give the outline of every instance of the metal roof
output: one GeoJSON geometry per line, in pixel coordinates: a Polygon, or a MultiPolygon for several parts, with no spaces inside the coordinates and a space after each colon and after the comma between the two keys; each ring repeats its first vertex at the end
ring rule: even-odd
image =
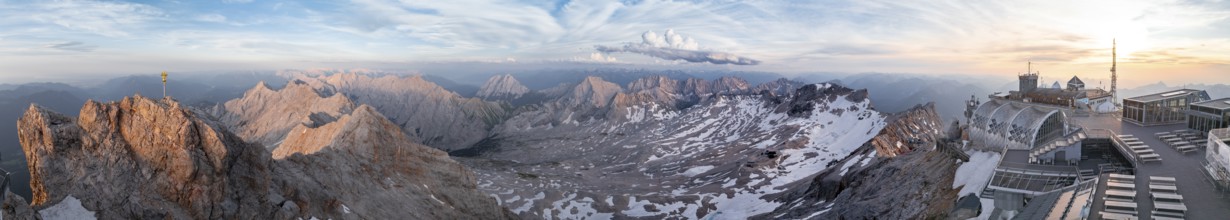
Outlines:
{"type": "Polygon", "coordinates": [[[1204,90],[1188,89],[1180,89],[1178,90],[1168,91],[1166,92],[1158,93],[1135,97],[1127,98],[1124,100],[1129,100],[1141,102],[1150,102],[1178,97],[1182,97],[1179,95],[1188,95],[1192,93],[1203,93],[1206,98],[1207,94],[1204,90]]]}
{"type": "Polygon", "coordinates": [[[1230,97],[1226,97],[1228,98],[1224,98],[1207,101],[1192,103],[1192,105],[1205,107],[1222,110],[1226,110],[1230,109],[1230,97]]]}
{"type": "Polygon", "coordinates": [[[1068,82],[1068,84],[1079,84],[1084,85],[1084,82],[1077,77],[1078,76],[1073,76],[1068,82]]]}

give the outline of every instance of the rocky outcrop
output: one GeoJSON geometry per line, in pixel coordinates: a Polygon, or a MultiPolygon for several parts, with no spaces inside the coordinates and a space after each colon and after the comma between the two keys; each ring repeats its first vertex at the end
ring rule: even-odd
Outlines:
{"type": "Polygon", "coordinates": [[[776,96],[787,95],[792,92],[805,85],[804,83],[797,81],[791,80],[784,78],[779,78],[779,79],[761,84],[752,89],[756,93],[764,92],[765,93],[776,96]]]}
{"type": "Polygon", "coordinates": [[[302,80],[293,80],[280,90],[274,90],[270,88],[263,82],[245,92],[243,97],[229,101],[221,106],[222,110],[215,113],[221,121],[230,126],[232,131],[248,142],[259,143],[270,149],[277,146],[286,136],[289,130],[300,124],[313,123],[313,114],[318,118],[327,116],[336,118],[343,114],[348,114],[355,108],[355,104],[344,95],[335,92],[332,87],[324,86],[317,88],[312,87],[302,80]]]}
{"type": "Polygon", "coordinates": [[[425,145],[448,151],[469,147],[488,135],[489,128],[507,117],[507,109],[496,103],[483,101],[476,98],[465,98],[425,80],[420,76],[410,76],[406,77],[392,76],[373,77],[357,74],[337,74],[317,79],[327,85],[332,85],[340,92],[349,96],[357,103],[370,105],[401,127],[405,133],[425,145]]]}
{"type": "Polygon", "coordinates": [[[890,123],[871,142],[880,156],[885,157],[893,157],[916,150],[917,147],[928,147],[923,150],[932,150],[933,145],[927,145],[924,143],[934,143],[938,141],[938,138],[944,136],[944,123],[938,114],[935,109],[934,103],[928,103],[928,104],[916,106],[907,111],[896,114],[890,115],[889,119],[890,123]]]}
{"type": "Polygon", "coordinates": [[[809,184],[794,188],[784,196],[777,199],[784,204],[772,212],[756,218],[769,218],[854,219],[941,219],[946,216],[958,197],[957,190],[953,188],[953,175],[959,165],[953,155],[932,148],[940,138],[944,128],[932,104],[917,106],[909,111],[891,115],[887,126],[849,157],[842,160],[840,164],[853,164],[860,163],[865,165],[853,165],[848,171],[828,170],[814,177],[809,184]],[[894,152],[888,154],[883,151],[894,152]]]}
{"type": "Polygon", "coordinates": [[[528,115],[549,111],[544,109],[523,112],[507,122],[483,145],[490,150],[469,154],[457,159],[479,173],[481,189],[499,197],[504,205],[524,218],[703,219],[742,219],[771,211],[783,203],[776,199],[787,190],[808,185],[812,177],[828,169],[841,174],[846,167],[840,160],[855,154],[866,157],[870,152],[854,152],[881,131],[885,123],[883,116],[871,109],[865,90],[855,90],[830,84],[808,85],[782,96],[771,96],[755,93],[724,95],[700,92],[708,98],[684,109],[675,109],[660,104],[663,100],[698,98],[697,91],[675,85],[688,84],[661,77],[649,77],[629,83],[629,90],[616,96],[611,113],[617,113],[624,106],[631,109],[623,120],[591,120],[583,123],[527,126],[517,121],[528,115]],[[790,109],[807,109],[791,113],[790,109]]]}
{"type": "Polygon", "coordinates": [[[721,77],[713,81],[709,88],[709,93],[720,95],[739,94],[743,94],[748,92],[751,88],[748,82],[741,78],[730,76],[724,76],[726,77],[721,77]]]}
{"type": "Polygon", "coordinates": [[[568,107],[581,108],[583,109],[592,108],[596,109],[608,106],[614,96],[622,91],[622,87],[616,84],[605,81],[598,77],[590,76],[573,88],[570,94],[561,100],[561,104],[565,104],[568,107]]]}
{"type": "Polygon", "coordinates": [[[553,101],[523,109],[515,114],[510,121],[518,127],[569,124],[576,124],[596,119],[602,120],[625,121],[640,119],[647,115],[663,115],[669,112],[685,109],[718,96],[752,95],[764,93],[771,96],[786,96],[803,85],[799,82],[782,79],[764,84],[756,88],[749,87],[747,82],[737,77],[722,77],[712,81],[696,78],[681,80],[659,75],[639,78],[627,84],[626,89],[595,76],[588,77],[576,85],[563,86],[534,92],[546,97],[556,97],[553,101]]]}
{"type": "Polygon", "coordinates": [[[24,198],[11,192],[4,192],[4,204],[0,205],[0,216],[4,219],[16,219],[20,220],[31,219],[39,219],[35,212],[24,198]]]}
{"type": "Polygon", "coordinates": [[[528,88],[522,84],[510,74],[501,75],[493,76],[485,82],[476,94],[476,97],[486,100],[515,100],[530,92],[528,88]]]}
{"type": "MultiPolygon", "coordinates": [[[[287,180],[304,180],[319,184],[310,184],[304,189],[295,189],[307,202],[308,206],[317,205],[354,213],[361,213],[360,217],[370,219],[491,219],[510,218],[511,214],[499,206],[494,199],[478,191],[474,174],[466,168],[449,158],[445,152],[414,143],[400,132],[400,128],[371,107],[363,105],[350,114],[319,126],[298,125],[272,155],[278,163],[286,165],[290,171],[287,180]]],[[[302,184],[288,181],[287,185],[302,184]]]]}
{"type": "Polygon", "coordinates": [[[316,120],[314,124],[296,124],[301,134],[313,133],[317,136],[292,135],[286,142],[298,144],[325,143],[303,147],[287,147],[276,161],[262,146],[243,141],[219,123],[170,99],[155,100],[138,96],[111,103],[87,102],[76,120],[32,105],[18,122],[20,140],[31,170],[32,204],[33,210],[43,210],[69,200],[80,201],[80,206],[102,219],[273,219],[308,218],[355,219],[432,218],[453,219],[508,218],[508,214],[490,198],[476,191],[473,175],[440,151],[415,144],[404,137],[398,127],[367,106],[356,107],[354,113],[341,115],[335,120],[316,120]],[[315,133],[305,129],[321,129],[315,133]],[[310,139],[326,137],[331,140],[310,139]]]}

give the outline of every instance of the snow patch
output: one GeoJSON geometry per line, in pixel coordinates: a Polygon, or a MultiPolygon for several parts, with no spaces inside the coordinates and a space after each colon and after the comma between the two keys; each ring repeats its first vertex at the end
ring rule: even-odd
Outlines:
{"type": "Polygon", "coordinates": [[[714,168],[714,166],[706,165],[704,166],[699,166],[693,167],[683,172],[683,175],[689,176],[689,177],[698,175],[708,171],[714,168]]]}
{"type": "Polygon", "coordinates": [[[980,194],[992,176],[1001,156],[997,153],[977,151],[966,151],[970,156],[970,160],[959,167],[956,172],[953,183],[953,188],[964,186],[958,194],[960,196],[964,196],[970,193],[980,194]]]}
{"type": "Polygon", "coordinates": [[[84,219],[97,219],[94,212],[86,209],[82,206],[80,200],[70,195],[59,203],[39,211],[41,218],[47,220],[58,220],[63,219],[67,220],[84,219]]]}

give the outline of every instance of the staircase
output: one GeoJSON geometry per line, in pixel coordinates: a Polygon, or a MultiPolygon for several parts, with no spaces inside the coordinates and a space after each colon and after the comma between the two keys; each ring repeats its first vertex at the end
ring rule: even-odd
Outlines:
{"type": "Polygon", "coordinates": [[[1046,154],[1057,149],[1069,146],[1079,143],[1089,137],[1082,131],[1078,131],[1062,139],[1054,141],[1043,146],[1035,148],[1030,152],[1030,163],[1040,163],[1038,157],[1046,154]]]}
{"type": "Polygon", "coordinates": [[[993,189],[989,187],[985,187],[983,191],[981,192],[979,196],[980,198],[989,199],[994,199],[996,190],[993,189]]]}

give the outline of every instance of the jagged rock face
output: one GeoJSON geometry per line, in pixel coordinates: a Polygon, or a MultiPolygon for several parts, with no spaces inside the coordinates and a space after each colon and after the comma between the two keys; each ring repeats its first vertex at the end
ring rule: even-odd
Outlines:
{"type": "Polygon", "coordinates": [[[951,208],[959,192],[952,187],[953,176],[958,166],[957,159],[946,153],[931,148],[944,128],[932,104],[917,106],[908,111],[889,116],[890,123],[877,135],[849,156],[841,160],[840,165],[847,169],[826,171],[816,176],[805,186],[795,188],[776,200],[783,204],[772,212],[761,215],[756,218],[775,219],[873,219],[877,218],[896,219],[933,219],[944,216],[951,208]],[[882,152],[886,150],[899,153],[889,155],[882,152]],[[896,140],[902,140],[902,145],[896,145],[896,140]],[[909,139],[914,139],[922,141],[904,141],[909,139]],[[893,143],[888,146],[884,143],[893,143]]]}
{"type": "Polygon", "coordinates": [[[562,101],[570,107],[587,108],[603,108],[610,104],[612,98],[618,93],[622,92],[622,87],[616,84],[605,81],[598,77],[592,76],[588,77],[574,88],[569,96],[565,97],[562,101]]]}
{"type": "MultiPolygon", "coordinates": [[[[548,97],[559,97],[554,101],[520,110],[502,126],[511,124],[518,127],[569,124],[577,125],[595,120],[627,121],[647,115],[661,115],[670,112],[684,109],[718,96],[743,95],[757,94],[765,91],[749,88],[747,81],[734,77],[723,77],[711,82],[696,77],[681,81],[664,76],[652,76],[640,78],[629,83],[626,90],[612,83],[607,82],[598,77],[591,76],[575,86],[561,88],[557,87],[536,92],[548,97]]],[[[767,83],[759,87],[776,90],[797,89],[802,83],[783,79],[778,81],[767,83]]],[[[775,96],[789,95],[789,92],[775,94],[769,90],[768,95],[775,96]]]]}
{"type": "Polygon", "coordinates": [[[510,74],[501,75],[493,76],[485,82],[475,96],[486,100],[513,100],[521,97],[530,91],[527,87],[522,84],[510,74]]]}
{"type": "Polygon", "coordinates": [[[731,94],[741,94],[746,92],[751,89],[749,83],[742,79],[737,77],[727,76],[715,80],[709,88],[711,93],[720,95],[731,94]]]}
{"type": "Polygon", "coordinates": [[[932,150],[933,145],[929,146],[922,143],[934,143],[938,141],[937,137],[944,136],[943,122],[935,109],[934,103],[927,103],[929,104],[916,106],[907,111],[893,115],[889,117],[890,124],[878,135],[871,142],[880,156],[885,157],[892,157],[913,151],[920,145],[927,147],[925,150],[932,150]]]}
{"type": "Polygon", "coordinates": [[[24,198],[11,192],[4,192],[5,199],[4,200],[4,204],[0,205],[0,215],[4,219],[16,219],[20,220],[29,219],[38,219],[35,212],[24,198]]]}
{"type": "MultiPolygon", "coordinates": [[[[402,77],[389,75],[377,77],[354,73],[339,73],[331,75],[310,77],[302,75],[293,77],[319,91],[326,90],[347,98],[356,104],[364,104],[372,106],[400,127],[414,141],[443,150],[449,151],[469,147],[488,135],[488,130],[508,116],[508,111],[498,103],[484,101],[477,98],[465,98],[423,79],[421,76],[402,77]]],[[[284,114],[270,113],[266,114],[246,114],[244,118],[227,121],[295,120],[297,123],[283,123],[260,129],[273,131],[288,130],[299,122],[306,122],[303,117],[286,118],[284,114]]],[[[262,99],[245,96],[242,100],[252,99],[254,103],[265,103],[275,106],[290,105],[262,99]]],[[[298,115],[309,115],[315,112],[301,111],[298,115]]],[[[291,92],[284,88],[280,93],[291,92]]],[[[326,113],[332,117],[337,114],[326,113]]]]}
{"type": "Polygon", "coordinates": [[[804,83],[783,78],[780,78],[774,81],[764,83],[756,86],[753,90],[758,92],[763,91],[769,94],[777,96],[785,95],[796,90],[804,85],[804,83]]]}
{"type": "MultiPolygon", "coordinates": [[[[336,120],[311,125],[299,124],[296,129],[335,129],[330,132],[309,132],[332,138],[326,146],[288,147],[282,160],[275,160],[263,147],[245,142],[216,122],[169,99],[155,100],[137,96],[113,103],[87,102],[75,120],[33,105],[18,122],[20,139],[30,166],[34,196],[31,206],[38,210],[57,204],[69,196],[80,199],[83,208],[104,219],[282,219],[311,217],[341,219],[440,218],[449,219],[504,218],[508,216],[494,201],[475,190],[472,174],[439,151],[409,142],[397,127],[367,106],[356,107],[355,113],[342,115],[336,120]]],[[[303,136],[294,136],[286,140],[293,143],[316,143],[303,136]]]]}
{"type": "Polygon", "coordinates": [[[478,218],[491,219],[510,218],[511,214],[499,206],[494,199],[476,190],[476,179],[470,171],[448,157],[445,152],[414,143],[401,133],[399,127],[386,119],[373,108],[364,105],[357,108],[352,114],[344,115],[336,120],[317,127],[300,125],[293,129],[285,142],[273,152],[273,157],[295,168],[291,179],[303,179],[318,182],[321,189],[314,189],[328,192],[305,197],[309,204],[349,210],[354,213],[362,213],[361,218],[380,219],[471,219],[478,218]]]}
{"type": "MultiPolygon", "coordinates": [[[[478,156],[458,159],[479,173],[480,188],[499,197],[506,207],[525,218],[704,218],[734,219],[745,218],[772,211],[779,204],[773,200],[792,187],[806,185],[810,177],[824,170],[839,168],[837,160],[847,157],[877,134],[886,125],[879,113],[872,110],[863,90],[854,90],[824,84],[807,86],[783,97],[753,94],[717,95],[685,109],[659,108],[654,115],[634,110],[622,120],[594,120],[580,124],[534,125],[515,121],[524,116],[520,114],[496,129],[494,137],[486,142],[489,149],[478,156]],[[793,106],[809,105],[807,112],[788,113],[793,106]]],[[[673,84],[668,80],[653,79],[631,84],[643,92],[673,84]]],[[[650,107],[631,103],[630,107],[646,109],[650,107]]]]}
{"type": "Polygon", "coordinates": [[[278,211],[270,205],[261,203],[269,183],[269,154],[258,146],[245,143],[214,122],[197,119],[196,113],[183,108],[176,102],[135,97],[124,99],[117,103],[105,104],[92,101],[86,102],[77,121],[32,105],[18,124],[20,139],[31,171],[32,206],[38,208],[55,204],[70,194],[87,202],[82,204],[88,209],[97,211],[100,217],[109,219],[132,218],[237,218],[243,216],[271,217],[278,211]],[[255,194],[243,189],[263,189],[255,194]]]}
{"type": "Polygon", "coordinates": [[[353,111],[355,104],[348,98],[333,91],[331,87],[314,88],[301,80],[293,80],[280,90],[269,89],[263,82],[244,93],[243,97],[229,101],[222,105],[222,110],[214,113],[224,123],[231,126],[231,130],[247,141],[261,144],[270,149],[274,147],[285,138],[291,128],[300,124],[311,124],[316,119],[331,117],[335,118],[353,111]]]}

